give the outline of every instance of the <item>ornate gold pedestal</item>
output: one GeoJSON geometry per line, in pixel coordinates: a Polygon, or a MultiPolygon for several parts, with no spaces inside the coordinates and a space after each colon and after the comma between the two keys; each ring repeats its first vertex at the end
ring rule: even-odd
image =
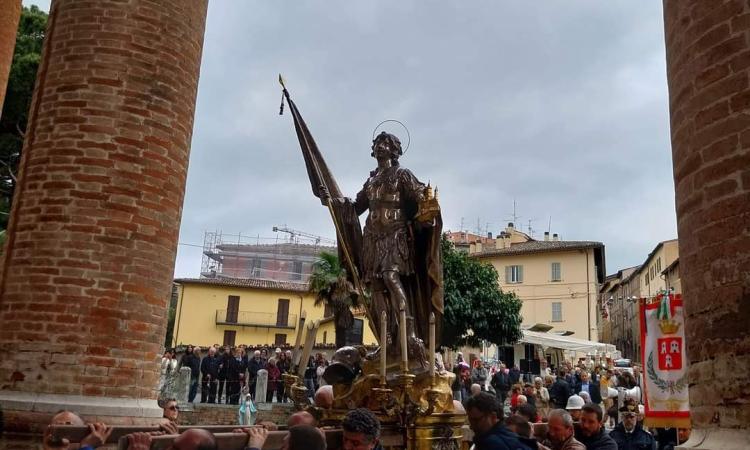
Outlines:
{"type": "Polygon", "coordinates": [[[443,413],[419,417],[412,426],[406,428],[406,448],[410,450],[456,450],[460,449],[463,436],[462,426],[465,424],[466,418],[465,414],[443,413]]]}
{"type": "Polygon", "coordinates": [[[451,384],[456,375],[448,372],[436,373],[433,379],[427,371],[417,374],[402,372],[390,375],[385,381],[375,374],[363,375],[350,384],[334,385],[334,408],[326,410],[317,410],[321,425],[338,426],[343,418],[349,410],[358,407],[367,407],[377,415],[383,428],[381,443],[385,449],[432,450],[459,450],[463,436],[461,427],[466,423],[466,414],[454,410],[451,384]]]}

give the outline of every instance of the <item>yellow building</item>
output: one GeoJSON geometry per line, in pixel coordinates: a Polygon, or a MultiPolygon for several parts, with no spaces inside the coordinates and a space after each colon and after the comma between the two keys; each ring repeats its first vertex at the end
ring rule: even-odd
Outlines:
{"type": "Polygon", "coordinates": [[[544,241],[538,241],[515,229],[512,223],[494,241],[494,245],[483,243],[471,244],[469,251],[470,256],[491,263],[499,273],[499,283],[503,292],[515,292],[523,303],[521,312],[523,319],[522,326],[531,328],[540,325],[554,333],[573,334],[576,338],[594,341],[598,340],[596,320],[597,296],[605,273],[604,246],[601,242],[583,241],[560,241],[555,233],[551,239],[546,232],[544,241]]]}
{"type": "MultiPolygon", "coordinates": [[[[332,321],[323,306],[314,306],[314,295],[308,292],[308,284],[257,279],[219,278],[213,279],[209,278],[193,279],[175,279],[177,302],[172,345],[189,344],[204,346],[218,344],[231,346],[244,344],[249,346],[294,344],[298,330],[300,316],[304,311],[307,324],[318,319],[322,322],[316,337],[316,344],[334,344],[335,333],[332,321]]],[[[363,312],[355,312],[355,324],[348,332],[350,342],[368,345],[377,343],[363,312]]]]}

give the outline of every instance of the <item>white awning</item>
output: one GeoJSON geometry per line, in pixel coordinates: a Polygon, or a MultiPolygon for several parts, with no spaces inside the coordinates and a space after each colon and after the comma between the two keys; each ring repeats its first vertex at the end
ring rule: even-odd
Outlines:
{"type": "Polygon", "coordinates": [[[589,353],[613,353],[617,350],[614,345],[575,338],[568,336],[563,336],[555,334],[523,330],[523,337],[520,342],[530,344],[539,345],[546,348],[552,348],[589,353]]]}

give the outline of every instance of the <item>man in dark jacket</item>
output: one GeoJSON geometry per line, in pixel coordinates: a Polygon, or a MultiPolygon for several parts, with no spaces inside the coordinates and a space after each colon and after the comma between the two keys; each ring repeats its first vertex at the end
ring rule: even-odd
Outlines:
{"type": "Polygon", "coordinates": [[[194,346],[188,345],[180,361],[180,367],[189,367],[191,371],[191,376],[188,400],[189,404],[193,402],[197,394],[198,381],[200,373],[200,359],[194,352],[194,346]]]}
{"type": "Polygon", "coordinates": [[[240,391],[241,389],[240,383],[241,375],[245,373],[246,368],[239,348],[235,348],[233,351],[233,356],[230,356],[224,363],[228,365],[226,374],[227,394],[228,399],[227,404],[231,404],[235,405],[239,404],[240,391]]]}
{"type": "Polygon", "coordinates": [[[495,391],[496,396],[502,405],[504,404],[505,400],[510,389],[511,388],[509,376],[505,372],[505,366],[502,364],[500,364],[497,371],[492,378],[490,382],[491,385],[495,391]]]}
{"type": "Polygon", "coordinates": [[[633,404],[627,404],[620,409],[622,420],[608,435],[616,442],[619,450],[657,450],[656,442],[653,436],[642,428],[637,419],[637,405],[633,404]]]}
{"type": "Polygon", "coordinates": [[[225,395],[225,403],[229,404],[229,399],[228,390],[225,390],[227,373],[229,365],[229,360],[231,357],[231,352],[229,346],[225,346],[220,349],[218,356],[220,363],[218,377],[218,387],[217,402],[222,404],[222,396],[225,395]]]}
{"type": "Polygon", "coordinates": [[[579,426],[576,430],[575,436],[577,440],[585,445],[587,450],[618,450],[617,444],[604,430],[603,412],[600,406],[592,403],[589,403],[583,406],[579,426]]]}
{"type": "Polygon", "coordinates": [[[467,399],[465,406],[466,411],[470,426],[475,435],[473,440],[476,450],[533,450],[521,442],[518,435],[507,429],[501,421],[502,414],[500,410],[501,406],[496,397],[485,392],[481,392],[467,399]]]}
{"type": "Polygon", "coordinates": [[[509,378],[511,385],[519,383],[521,374],[520,369],[515,364],[509,371],[509,378]]]}
{"type": "Polygon", "coordinates": [[[556,409],[565,409],[567,404],[568,399],[572,394],[572,390],[570,384],[565,379],[565,372],[561,369],[556,380],[549,389],[550,400],[554,403],[556,409]]]}
{"type": "Polygon", "coordinates": [[[201,368],[202,379],[201,388],[201,403],[216,403],[216,393],[219,367],[221,362],[216,354],[216,347],[210,347],[207,356],[202,359],[200,368],[201,368]]]}
{"type": "Polygon", "coordinates": [[[588,372],[582,371],[580,375],[580,381],[576,384],[575,391],[576,394],[580,394],[582,392],[587,392],[590,396],[592,403],[599,404],[602,402],[600,387],[599,382],[591,381],[591,378],[588,372]]]}
{"type": "Polygon", "coordinates": [[[262,358],[260,350],[255,350],[253,356],[248,363],[248,370],[250,382],[249,387],[249,391],[251,398],[255,399],[255,394],[257,378],[257,374],[259,370],[266,368],[266,361],[262,358]]]}

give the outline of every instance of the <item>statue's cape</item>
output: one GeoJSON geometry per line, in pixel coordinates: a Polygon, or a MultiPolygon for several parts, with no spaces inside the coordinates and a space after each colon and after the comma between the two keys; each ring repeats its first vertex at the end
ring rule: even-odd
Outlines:
{"type": "Polygon", "coordinates": [[[444,307],[443,292],[443,272],[441,252],[442,219],[439,213],[431,227],[425,227],[412,224],[415,260],[415,273],[412,278],[414,282],[410,283],[411,293],[414,299],[414,306],[415,326],[417,335],[423,337],[426,344],[429,336],[429,321],[430,313],[434,313],[436,320],[436,348],[438,348],[440,340],[444,307]]]}

